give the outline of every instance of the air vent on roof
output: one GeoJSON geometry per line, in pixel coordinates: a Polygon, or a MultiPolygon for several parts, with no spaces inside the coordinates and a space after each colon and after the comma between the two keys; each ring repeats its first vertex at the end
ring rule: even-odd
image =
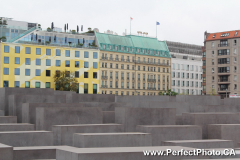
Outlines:
{"type": "Polygon", "coordinates": [[[229,33],[225,33],[220,36],[223,37],[229,36],[229,33]]]}
{"type": "Polygon", "coordinates": [[[238,32],[237,30],[235,33],[235,37],[238,33],[238,32]]]}
{"type": "Polygon", "coordinates": [[[213,35],[213,38],[215,38],[215,35],[213,35]]]}

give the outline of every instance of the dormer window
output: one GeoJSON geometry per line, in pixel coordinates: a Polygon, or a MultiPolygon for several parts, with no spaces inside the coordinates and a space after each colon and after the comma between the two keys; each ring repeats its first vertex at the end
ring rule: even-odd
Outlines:
{"type": "Polygon", "coordinates": [[[215,38],[215,35],[213,35],[213,38],[215,38]]]}
{"type": "Polygon", "coordinates": [[[234,36],[237,36],[238,32],[239,31],[236,31],[234,36]]]}

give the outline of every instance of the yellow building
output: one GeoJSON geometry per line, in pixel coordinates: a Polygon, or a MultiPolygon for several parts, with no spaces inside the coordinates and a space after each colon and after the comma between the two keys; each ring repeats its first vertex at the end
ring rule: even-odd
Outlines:
{"type": "Polygon", "coordinates": [[[128,95],[157,95],[160,91],[164,92],[165,90],[170,89],[171,75],[170,77],[171,69],[171,56],[167,47],[166,42],[159,41],[155,38],[144,37],[131,35],[126,36],[110,35],[112,34],[95,33],[98,45],[100,49],[100,93],[105,94],[128,95]]]}
{"type": "Polygon", "coordinates": [[[99,50],[97,49],[82,48],[66,47],[46,45],[31,44],[15,43],[5,43],[1,42],[0,45],[0,62],[0,81],[1,79],[0,87],[44,88],[55,88],[54,77],[56,71],[67,71],[71,73],[75,73],[75,76],[78,81],[79,85],[79,93],[87,93],[91,94],[95,93],[99,93],[99,50]]]}

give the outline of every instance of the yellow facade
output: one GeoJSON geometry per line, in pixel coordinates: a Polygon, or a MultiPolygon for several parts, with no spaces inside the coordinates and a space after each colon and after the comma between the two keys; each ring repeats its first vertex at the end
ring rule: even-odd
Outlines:
{"type": "Polygon", "coordinates": [[[93,93],[93,84],[97,84],[97,93],[99,93],[99,50],[94,49],[80,48],[64,47],[45,45],[22,44],[16,43],[1,43],[0,51],[1,55],[1,65],[0,78],[1,80],[0,87],[3,87],[4,81],[8,81],[8,87],[15,87],[15,81],[18,81],[20,83],[20,87],[25,88],[25,82],[30,82],[30,88],[35,88],[35,82],[40,82],[40,88],[46,88],[46,82],[50,82],[50,87],[55,89],[54,76],[57,71],[69,71],[72,73],[76,71],[79,72],[79,78],[77,78],[79,85],[79,93],[84,93],[84,84],[88,84],[88,93],[91,94],[93,93]],[[25,76],[25,69],[30,69],[30,76],[25,76]],[[16,67],[20,69],[20,74],[15,76],[15,71],[16,67]],[[40,48],[41,52],[41,55],[36,55],[36,48],[40,48]],[[15,46],[20,47],[20,53],[15,53],[15,46]],[[15,57],[20,58],[20,63],[15,65],[15,57]],[[61,55],[56,57],[56,51],[57,49],[61,51],[61,55]],[[41,65],[36,65],[36,59],[41,59],[41,65]],[[9,68],[9,74],[4,74],[4,68],[9,68]],[[70,57],[66,57],[65,53],[68,49],[70,52],[70,57]],[[30,54],[26,54],[26,47],[30,47],[30,54]],[[46,55],[46,50],[50,49],[52,55],[46,55]],[[30,65],[26,65],[26,58],[30,58],[30,65]],[[66,67],[65,62],[70,60],[70,67],[66,67]],[[9,52],[4,52],[5,46],[9,46],[9,52]],[[80,55],[79,57],[75,57],[75,51],[79,51],[80,55]],[[46,65],[46,60],[51,61],[50,67],[46,65]],[[37,69],[41,71],[40,76],[36,76],[37,69]],[[9,63],[4,62],[4,57],[8,57],[9,63]],[[88,58],[84,58],[84,52],[88,52],[88,58]],[[60,60],[60,66],[56,66],[56,60],[60,60]],[[84,62],[88,62],[88,67],[84,69],[84,62]],[[88,72],[88,78],[84,78],[84,72],[88,72]],[[93,52],[97,53],[97,58],[93,58],[93,52]],[[79,61],[79,66],[75,67],[75,61],[79,61]],[[97,62],[97,67],[93,68],[93,62],[97,62]],[[50,76],[46,76],[46,70],[50,71],[50,76]],[[97,73],[97,78],[93,78],[93,72],[97,73]]]}
{"type": "Polygon", "coordinates": [[[160,57],[156,56],[144,55],[137,55],[128,53],[124,53],[107,51],[100,51],[100,94],[106,94],[129,95],[158,95],[159,91],[164,91],[171,88],[170,86],[171,78],[170,74],[171,72],[171,58],[160,57]],[[118,86],[115,86],[117,82],[118,86]],[[118,78],[116,77],[118,74],[118,78]]]}

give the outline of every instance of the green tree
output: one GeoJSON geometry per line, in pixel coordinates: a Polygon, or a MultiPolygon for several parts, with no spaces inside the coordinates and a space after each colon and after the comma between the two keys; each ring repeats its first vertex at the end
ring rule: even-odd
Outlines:
{"type": "Polygon", "coordinates": [[[74,91],[76,92],[78,88],[78,82],[76,78],[75,79],[75,74],[74,72],[70,73],[70,71],[57,71],[54,76],[54,81],[56,86],[56,90],[57,89],[61,91],[74,91]]]}
{"type": "Polygon", "coordinates": [[[170,96],[174,96],[178,95],[178,93],[173,91],[170,90],[172,89],[168,89],[168,90],[164,92],[161,91],[160,90],[159,95],[165,95],[166,92],[166,95],[170,96]]]}

